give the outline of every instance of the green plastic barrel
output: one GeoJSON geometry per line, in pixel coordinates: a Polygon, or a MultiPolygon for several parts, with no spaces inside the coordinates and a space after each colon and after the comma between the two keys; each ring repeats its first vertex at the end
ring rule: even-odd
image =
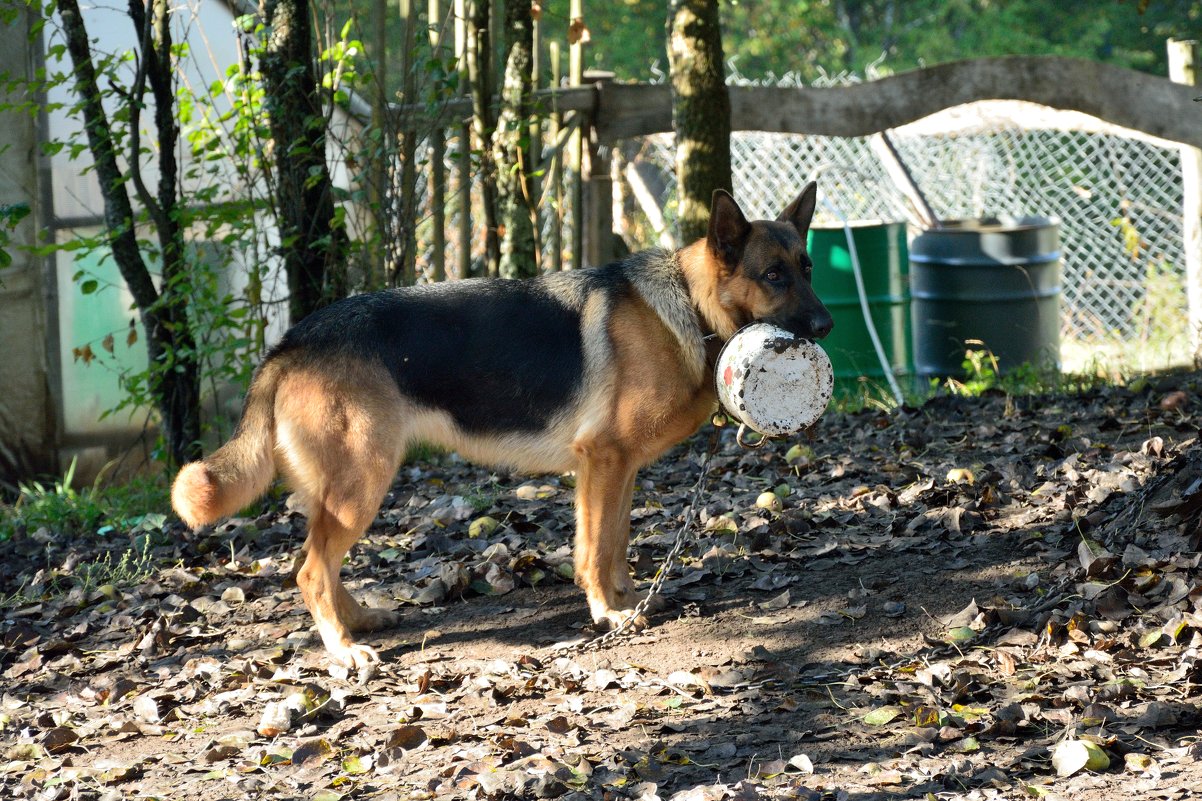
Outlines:
{"type": "MultiPolygon", "coordinates": [[[[865,380],[887,391],[888,383],[865,321],[854,275],[845,227],[813,227],[809,232],[808,249],[814,263],[813,284],[816,293],[834,317],[834,329],[820,344],[831,359],[836,381],[836,392],[855,392],[865,380]]],[[[852,239],[860,264],[870,316],[882,345],[890,371],[900,379],[913,373],[909,316],[909,281],[905,223],[856,222],[851,224],[852,239]]]]}
{"type": "Polygon", "coordinates": [[[946,220],[940,228],[928,230],[913,240],[910,251],[912,307],[916,371],[923,378],[963,376],[965,355],[968,349],[988,350],[996,358],[1002,374],[1025,364],[1059,369],[1060,252],[1057,220],[1041,217],[946,220]]]}

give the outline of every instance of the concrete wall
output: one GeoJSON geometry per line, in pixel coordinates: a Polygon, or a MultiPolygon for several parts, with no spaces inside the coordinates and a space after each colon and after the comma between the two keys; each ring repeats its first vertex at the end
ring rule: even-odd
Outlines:
{"type": "MultiPolygon", "coordinates": [[[[47,355],[46,304],[43,260],[21,249],[35,243],[43,218],[39,204],[37,119],[24,112],[0,111],[0,204],[28,203],[32,211],[11,236],[7,249],[13,260],[11,266],[0,270],[0,479],[9,480],[35,472],[56,472],[53,417],[47,355]]],[[[16,75],[32,76],[35,52],[29,39],[30,17],[26,16],[14,24],[0,26],[0,70],[16,75]]],[[[8,102],[27,99],[8,96],[8,102]]]]}

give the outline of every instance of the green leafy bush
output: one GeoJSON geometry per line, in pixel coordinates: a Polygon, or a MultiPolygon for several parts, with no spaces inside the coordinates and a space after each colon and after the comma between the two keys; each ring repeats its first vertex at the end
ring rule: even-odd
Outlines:
{"type": "Polygon", "coordinates": [[[87,535],[105,537],[118,532],[128,532],[135,529],[160,529],[166,518],[165,512],[169,506],[168,489],[163,479],[154,477],[138,477],[126,483],[104,486],[102,474],[90,485],[77,490],[72,486],[77,464],[74,459],[63,477],[50,482],[31,481],[19,484],[15,500],[10,504],[0,504],[0,542],[44,528],[52,532],[73,536],[87,535]]]}

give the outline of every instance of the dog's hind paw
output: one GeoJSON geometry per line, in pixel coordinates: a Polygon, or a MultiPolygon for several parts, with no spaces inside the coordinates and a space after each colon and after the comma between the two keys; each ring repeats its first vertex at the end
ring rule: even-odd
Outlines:
{"type": "Polygon", "coordinates": [[[355,632],[369,632],[396,627],[401,619],[401,613],[373,607],[360,606],[355,611],[351,620],[347,621],[348,628],[355,632]]]}
{"type": "Polygon", "coordinates": [[[357,643],[352,643],[335,649],[329,649],[331,659],[337,664],[349,669],[360,671],[369,670],[381,660],[376,650],[368,646],[357,643]]]}
{"type": "MultiPolygon", "coordinates": [[[[630,611],[646,598],[646,592],[639,592],[632,589],[625,591],[618,591],[617,596],[619,604],[630,611]]],[[[645,613],[654,614],[662,611],[668,607],[667,599],[663,595],[657,594],[652,596],[646,606],[645,613]]]]}

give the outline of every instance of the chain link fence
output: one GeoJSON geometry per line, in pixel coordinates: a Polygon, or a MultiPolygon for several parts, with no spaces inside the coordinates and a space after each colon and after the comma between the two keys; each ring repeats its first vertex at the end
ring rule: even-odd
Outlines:
{"type": "MultiPolygon", "coordinates": [[[[1182,183],[1178,146],[1081,115],[1013,101],[991,101],[955,108],[889,132],[892,143],[934,211],[942,220],[997,215],[1040,215],[1059,219],[1062,245],[1061,358],[1067,370],[1152,370],[1190,362],[1182,231],[1182,183]]],[[[735,195],[751,218],[774,218],[807,180],[818,179],[822,198],[816,219],[819,224],[838,225],[841,215],[849,220],[907,221],[912,235],[920,230],[920,219],[906,195],[894,184],[870,139],[748,132],[731,136],[735,195]]],[[[664,134],[623,141],[614,153],[614,225],[631,250],[674,243],[675,188],[673,135],[664,134]]],[[[550,214],[557,213],[564,224],[561,248],[565,266],[571,244],[570,192],[565,189],[558,207],[548,192],[540,204],[543,268],[551,263],[550,214]]],[[[427,187],[421,186],[423,209],[418,222],[418,274],[432,263],[427,187]]],[[[454,202],[447,203],[446,263],[448,275],[456,275],[458,209],[454,202]]],[[[478,188],[472,185],[472,260],[479,264],[483,241],[478,188]]],[[[447,146],[448,199],[454,197],[456,140],[447,146]]],[[[565,186],[579,178],[565,170],[565,186]]]]}
{"type": "MultiPolygon", "coordinates": [[[[1063,258],[1061,307],[1062,359],[1069,370],[1120,368],[1146,370],[1189,362],[1182,228],[1182,184],[1178,147],[1074,113],[1058,112],[1030,104],[998,101],[953,109],[889,133],[894,146],[936,214],[943,219],[999,215],[1041,215],[1060,219],[1063,258]]],[[[818,178],[824,199],[815,220],[836,225],[840,214],[851,220],[905,220],[915,234],[920,220],[903,192],[895,185],[868,139],[744,132],[731,137],[735,194],[749,216],[773,218],[808,179],[818,178]]],[[[672,135],[659,135],[625,143],[623,177],[656,195],[656,202],[669,227],[675,200],[672,135]]],[[[624,232],[633,247],[653,244],[658,233],[649,222],[644,203],[626,203],[624,232]]]]}

